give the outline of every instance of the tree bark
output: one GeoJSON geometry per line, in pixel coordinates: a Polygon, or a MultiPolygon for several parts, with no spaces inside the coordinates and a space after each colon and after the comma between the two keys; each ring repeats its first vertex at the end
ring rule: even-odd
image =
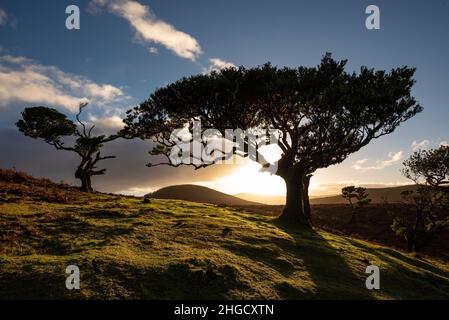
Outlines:
{"type": "Polygon", "coordinates": [[[302,198],[304,210],[304,213],[307,218],[309,222],[309,224],[312,224],[311,213],[311,209],[309,197],[309,190],[310,180],[312,176],[313,175],[308,174],[303,177],[303,194],[302,198]]]}
{"type": "Polygon", "coordinates": [[[79,166],[75,173],[75,178],[79,179],[81,182],[81,191],[90,193],[93,192],[92,184],[91,183],[91,179],[90,168],[86,168],[86,166],[79,166]]]}
{"type": "Polygon", "coordinates": [[[305,193],[303,182],[304,175],[300,172],[292,172],[294,173],[288,176],[282,176],[286,184],[287,193],[286,194],[286,203],[284,208],[280,216],[279,215],[279,220],[287,223],[310,227],[310,222],[307,216],[306,216],[303,204],[305,193]]]}

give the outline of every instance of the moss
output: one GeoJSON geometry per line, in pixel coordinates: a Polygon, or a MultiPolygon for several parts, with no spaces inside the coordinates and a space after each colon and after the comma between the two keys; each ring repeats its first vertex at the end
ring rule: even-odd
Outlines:
{"type": "Polygon", "coordinates": [[[423,259],[392,249],[318,230],[309,230],[281,225],[267,217],[217,206],[179,201],[153,200],[147,205],[137,198],[98,194],[90,195],[88,202],[57,203],[28,200],[17,202],[4,202],[0,208],[0,298],[63,299],[129,299],[133,298],[158,299],[366,299],[449,298],[449,265],[440,261],[423,259]],[[368,291],[365,287],[365,267],[370,264],[377,264],[381,270],[381,291],[368,291]],[[70,264],[78,265],[81,272],[81,291],[65,290],[65,267],[70,264]]]}

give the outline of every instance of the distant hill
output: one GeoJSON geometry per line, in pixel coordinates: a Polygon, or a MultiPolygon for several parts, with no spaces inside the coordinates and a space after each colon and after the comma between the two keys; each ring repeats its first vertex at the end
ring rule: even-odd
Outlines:
{"type": "Polygon", "coordinates": [[[242,199],[246,200],[260,203],[270,205],[284,205],[285,203],[285,196],[278,196],[262,195],[247,193],[240,193],[233,195],[235,196],[242,199]]]}
{"type": "MultiPolygon", "coordinates": [[[[0,171],[0,300],[82,300],[90,299],[125,300],[131,299],[160,300],[226,300],[250,300],[365,299],[400,300],[431,299],[436,300],[449,299],[449,262],[405,253],[394,248],[376,244],[318,229],[312,230],[280,224],[271,217],[234,209],[214,207],[206,204],[154,199],[148,204],[138,197],[98,193],[83,193],[72,187],[60,186],[43,179],[38,180],[21,173],[0,171]],[[65,269],[70,261],[75,261],[82,269],[81,290],[67,290],[63,284],[65,269]],[[382,266],[381,281],[387,290],[365,290],[366,266],[371,263],[382,266]],[[49,196],[56,192],[60,197],[49,196]]],[[[193,186],[184,186],[189,190],[203,190],[210,195],[210,189],[193,186]]]]}
{"type": "MultiPolygon", "coordinates": [[[[415,187],[411,185],[394,187],[382,188],[367,188],[367,192],[372,200],[372,203],[383,203],[385,198],[389,203],[396,203],[401,202],[401,195],[400,195],[402,191],[414,189],[415,187]]],[[[270,205],[283,205],[285,202],[285,196],[272,196],[258,195],[247,193],[241,193],[235,195],[235,196],[245,200],[257,202],[270,205]]],[[[315,197],[311,197],[311,204],[339,204],[346,203],[346,200],[339,195],[332,195],[334,196],[315,197]]]]}
{"type": "MultiPolygon", "coordinates": [[[[401,196],[401,192],[408,190],[414,190],[416,187],[412,185],[408,185],[404,186],[383,188],[367,188],[367,192],[369,196],[373,203],[382,203],[386,201],[389,203],[398,203],[402,200],[401,196]]],[[[311,204],[337,204],[346,203],[348,202],[339,195],[334,195],[336,196],[331,196],[311,199],[311,204]]]]}
{"type": "Polygon", "coordinates": [[[190,201],[202,203],[221,204],[236,206],[243,205],[260,205],[260,203],[249,201],[224,193],[203,186],[187,184],[185,185],[181,185],[169,186],[158,190],[148,195],[149,197],[157,199],[170,199],[190,201]]]}
{"type": "MultiPolygon", "coordinates": [[[[41,179],[36,179],[24,173],[0,169],[0,300],[118,299],[175,300],[198,299],[232,300],[379,299],[386,300],[449,299],[449,265],[447,261],[403,252],[394,248],[319,229],[311,230],[280,223],[272,217],[234,208],[219,208],[205,204],[154,199],[148,204],[138,197],[99,193],[82,193],[78,188],[41,179]],[[82,268],[82,290],[68,290],[62,284],[61,270],[65,270],[69,261],[76,261],[82,268]],[[370,264],[382,265],[381,283],[388,284],[387,290],[365,290],[366,266],[370,264]]],[[[367,213],[365,220],[357,220],[354,225],[370,229],[381,226],[377,217],[367,213]]],[[[174,186],[176,192],[184,188],[208,195],[220,193],[207,188],[196,186],[174,186]]],[[[349,213],[348,206],[338,206],[324,208],[330,217],[342,217],[342,207],[349,213]]],[[[447,252],[447,242],[443,240],[440,252],[447,252]]]]}

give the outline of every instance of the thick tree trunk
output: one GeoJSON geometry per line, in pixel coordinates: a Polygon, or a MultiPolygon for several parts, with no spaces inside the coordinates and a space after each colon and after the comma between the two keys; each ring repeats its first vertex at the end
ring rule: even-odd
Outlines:
{"type": "Polygon", "coordinates": [[[84,179],[82,181],[82,191],[87,192],[93,192],[93,190],[91,182],[91,175],[87,173],[86,172],[84,179]]]}
{"type": "Polygon", "coordinates": [[[305,213],[303,203],[304,196],[303,175],[299,171],[289,176],[283,177],[286,184],[287,193],[286,196],[286,203],[281,215],[279,216],[279,220],[292,224],[300,225],[305,226],[310,226],[309,220],[305,213]]]}
{"type": "Polygon", "coordinates": [[[312,224],[311,215],[311,208],[310,204],[309,195],[308,191],[309,191],[310,180],[312,176],[313,175],[308,174],[303,177],[303,193],[302,202],[303,200],[304,213],[308,220],[310,224],[312,224]]]}
{"type": "Polygon", "coordinates": [[[93,192],[92,184],[91,183],[91,179],[90,170],[82,167],[78,167],[77,171],[75,173],[75,177],[81,181],[81,191],[91,193],[89,192],[93,192]]]}

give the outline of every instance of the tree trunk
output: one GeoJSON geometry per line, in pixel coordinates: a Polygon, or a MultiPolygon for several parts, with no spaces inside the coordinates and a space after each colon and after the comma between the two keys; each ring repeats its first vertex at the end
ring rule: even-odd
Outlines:
{"type": "Polygon", "coordinates": [[[286,184],[287,193],[286,196],[286,203],[281,215],[279,216],[279,220],[292,224],[300,225],[305,226],[310,226],[310,222],[305,213],[303,203],[304,196],[303,179],[304,175],[297,172],[289,176],[283,178],[286,184]]]}
{"type": "Polygon", "coordinates": [[[309,195],[308,191],[309,191],[310,180],[312,176],[313,175],[308,174],[303,177],[303,194],[302,199],[303,203],[304,213],[308,220],[310,224],[312,224],[311,213],[311,208],[310,204],[309,195]]]}
{"type": "Polygon", "coordinates": [[[77,171],[75,173],[75,177],[81,181],[81,191],[91,193],[89,192],[93,192],[93,189],[91,183],[91,178],[90,169],[86,169],[85,167],[78,167],[77,171]]]}

